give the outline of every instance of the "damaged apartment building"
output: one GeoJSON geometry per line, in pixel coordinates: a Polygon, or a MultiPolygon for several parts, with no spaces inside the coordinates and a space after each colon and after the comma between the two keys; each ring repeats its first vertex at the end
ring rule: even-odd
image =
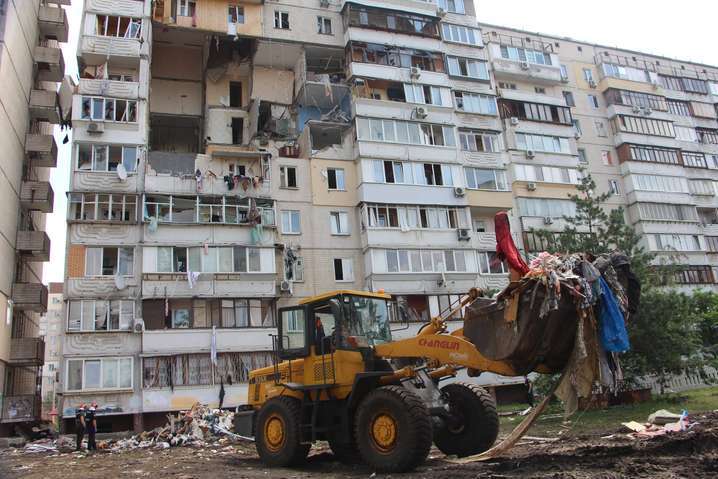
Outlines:
{"type": "Polygon", "coordinates": [[[692,255],[684,279],[712,284],[715,240],[700,221],[716,221],[712,142],[718,132],[711,69],[577,42],[477,23],[474,2],[458,0],[253,0],[85,0],[78,51],[80,78],[72,104],[73,156],[69,201],[65,294],[67,322],[62,352],[62,415],[69,422],[78,403],[96,400],[100,406],[100,430],[141,429],[164,423],[165,412],[189,408],[196,402],[233,407],[246,401],[248,371],[270,363],[276,311],[310,296],[337,289],[385,290],[406,304],[412,331],[474,287],[496,290],[507,284],[507,269],[495,256],[494,214],[509,209],[517,242],[528,252],[541,248],[529,230],[540,226],[561,231],[582,166],[594,173],[600,192],[612,191],[611,206],[627,205],[627,219],[644,233],[652,252],[671,244],[692,255]],[[656,188],[680,188],[679,205],[666,205],[656,188]],[[673,220],[682,222],[679,236],[668,234],[673,220]],[[642,162],[659,164],[666,181],[642,162]],[[704,139],[705,143],[691,142],[689,129],[704,139]]]}

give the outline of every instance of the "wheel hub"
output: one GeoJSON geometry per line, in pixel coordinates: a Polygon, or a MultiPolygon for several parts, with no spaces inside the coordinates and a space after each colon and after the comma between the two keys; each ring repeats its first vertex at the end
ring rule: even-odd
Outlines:
{"type": "Polygon", "coordinates": [[[283,419],[277,415],[271,415],[265,423],[265,434],[264,434],[268,448],[273,452],[276,452],[280,450],[285,440],[285,431],[283,419]]]}
{"type": "Polygon", "coordinates": [[[378,450],[382,452],[388,452],[392,450],[396,442],[397,436],[397,427],[395,419],[391,416],[385,413],[375,416],[371,424],[371,433],[373,442],[378,450]]]}

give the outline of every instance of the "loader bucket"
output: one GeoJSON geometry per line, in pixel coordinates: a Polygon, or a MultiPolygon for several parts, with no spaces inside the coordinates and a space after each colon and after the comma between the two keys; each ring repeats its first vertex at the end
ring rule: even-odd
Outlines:
{"type": "MultiPolygon", "coordinates": [[[[567,364],[573,348],[578,321],[577,310],[574,299],[568,291],[563,291],[560,296],[550,294],[543,282],[533,279],[523,279],[519,285],[513,285],[518,304],[515,316],[505,311],[511,310],[508,289],[501,293],[497,298],[509,298],[494,300],[479,298],[466,307],[465,313],[464,336],[471,341],[482,355],[491,360],[508,362],[519,375],[526,375],[542,365],[542,372],[561,372],[567,364]],[[550,308],[542,318],[541,309],[548,296],[556,301],[556,309],[550,308]]],[[[562,289],[568,289],[567,285],[562,284],[562,289]]]]}

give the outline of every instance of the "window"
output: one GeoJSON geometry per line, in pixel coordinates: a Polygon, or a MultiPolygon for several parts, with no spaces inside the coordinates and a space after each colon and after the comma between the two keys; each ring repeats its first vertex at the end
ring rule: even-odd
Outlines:
{"type": "MultiPolygon", "coordinates": [[[[427,85],[411,84],[402,84],[404,97],[402,98],[400,94],[395,97],[389,96],[390,100],[397,97],[397,101],[404,101],[410,103],[427,104],[441,106],[452,106],[450,89],[427,85]]],[[[396,89],[400,91],[401,88],[396,89]]],[[[400,84],[395,85],[400,86],[400,84]]]]}
{"type": "Polygon", "coordinates": [[[508,184],[505,171],[500,170],[465,167],[465,175],[468,189],[481,189],[497,191],[509,191],[508,184]]]}
{"type": "Polygon", "coordinates": [[[109,194],[79,193],[71,193],[70,198],[70,206],[68,219],[78,221],[104,221],[127,222],[136,222],[137,218],[137,197],[133,195],[109,194]]]}
{"type": "Polygon", "coordinates": [[[274,29],[290,29],[289,18],[289,12],[274,11],[274,29]]]}
{"type": "Polygon", "coordinates": [[[70,391],[133,389],[133,357],[120,357],[118,358],[78,359],[71,359],[67,360],[66,390],[70,391]]]}
{"type": "Polygon", "coordinates": [[[102,145],[82,144],[77,144],[77,161],[76,166],[77,170],[86,171],[97,171],[101,172],[112,171],[116,171],[119,164],[122,164],[128,173],[135,173],[138,161],[138,147],[134,146],[112,145],[102,145]]]}
{"type": "Polygon", "coordinates": [[[483,61],[466,58],[452,56],[448,56],[447,58],[449,73],[450,75],[488,81],[490,78],[488,71],[487,62],[483,61]]]}
{"type": "Polygon", "coordinates": [[[351,258],[336,258],[333,260],[334,268],[334,273],[335,281],[342,282],[353,282],[353,272],[352,268],[353,262],[351,258]]]}
{"type": "Polygon", "coordinates": [[[116,99],[100,97],[90,97],[82,96],[82,108],[81,117],[83,120],[133,123],[137,121],[137,102],[130,100],[116,99]]]}
{"type": "Polygon", "coordinates": [[[366,181],[394,184],[395,183],[422,185],[454,186],[453,178],[452,166],[439,164],[406,162],[397,162],[377,160],[365,160],[363,163],[364,175],[366,181]]]}
{"type": "Polygon", "coordinates": [[[672,114],[675,115],[688,117],[692,116],[692,112],[690,103],[688,102],[670,99],[667,99],[666,102],[668,107],[668,111],[672,114]]]}
{"type": "Polygon", "coordinates": [[[578,119],[572,119],[572,126],[574,127],[575,133],[576,136],[579,137],[583,134],[580,122],[578,119]]]}
{"type": "Polygon", "coordinates": [[[127,331],[131,330],[134,317],[134,302],[130,300],[73,300],[68,302],[67,325],[67,331],[83,331],[87,332],[96,331],[127,331]]]}
{"type": "Polygon", "coordinates": [[[442,27],[444,41],[480,46],[483,44],[480,30],[459,25],[445,23],[441,23],[442,27]]]}
{"type": "Polygon", "coordinates": [[[517,90],[517,85],[513,83],[499,82],[499,88],[509,90],[517,90]]]}
{"type": "Polygon", "coordinates": [[[506,59],[540,65],[552,65],[551,57],[549,53],[523,48],[501,45],[500,48],[501,57],[506,59]]]}
{"type": "Polygon", "coordinates": [[[344,169],[332,168],[327,168],[327,175],[328,189],[330,190],[345,191],[345,174],[344,169]]]}
{"type": "Polygon", "coordinates": [[[535,93],[540,94],[546,94],[546,89],[543,87],[534,87],[535,93]]]}
{"type": "Polygon", "coordinates": [[[567,106],[572,107],[576,106],[575,105],[575,101],[573,95],[573,93],[569,91],[563,91],[562,93],[567,106]]]}
{"type": "Polygon", "coordinates": [[[502,118],[517,118],[523,120],[546,122],[569,125],[572,125],[572,116],[569,108],[565,107],[534,103],[508,99],[499,99],[499,109],[502,118]]]}
{"type": "Polygon", "coordinates": [[[138,18],[104,15],[96,15],[96,34],[100,36],[106,36],[130,39],[140,39],[141,33],[142,20],[138,18]]]}
{"type": "Polygon", "coordinates": [[[214,223],[254,225],[260,223],[265,226],[275,226],[275,220],[274,201],[256,198],[254,202],[259,216],[251,216],[250,199],[235,196],[217,197],[202,196],[184,197],[157,195],[146,195],[144,203],[144,221],[148,222],[152,218],[156,218],[159,223],[176,223],[181,224],[214,223]]]}
{"type": "Polygon", "coordinates": [[[245,24],[245,14],[243,6],[235,5],[228,5],[228,23],[233,24],[245,24]]]}
{"type": "Polygon", "coordinates": [[[593,109],[599,109],[600,107],[597,95],[589,94],[588,95],[589,106],[593,109]]]}
{"type": "Polygon", "coordinates": [[[714,273],[711,266],[692,266],[688,267],[684,267],[677,271],[670,273],[674,280],[678,284],[714,284],[715,280],[714,273]]]}
{"type": "Polygon", "coordinates": [[[595,82],[592,69],[588,68],[583,68],[583,75],[586,82],[591,83],[595,82]]]}
{"type": "Polygon", "coordinates": [[[704,144],[718,144],[718,130],[713,129],[701,128],[696,128],[696,131],[699,141],[704,144]]]}
{"type": "Polygon", "coordinates": [[[641,108],[646,108],[661,111],[666,111],[668,108],[666,101],[663,97],[656,95],[632,91],[609,89],[604,94],[604,98],[609,105],[620,105],[631,106],[641,108]]]}
{"type": "Polygon", "coordinates": [[[603,63],[602,67],[604,75],[610,77],[639,82],[651,82],[651,77],[648,71],[630,67],[626,67],[609,63],[603,63]]]}
{"type": "MultiPolygon", "coordinates": [[[[629,151],[626,160],[635,161],[653,162],[657,163],[674,164],[680,164],[679,150],[639,145],[628,145],[629,151]]],[[[618,152],[625,152],[624,146],[618,152]]]]}
{"type": "Polygon", "coordinates": [[[332,27],[332,23],[331,19],[323,16],[317,16],[317,32],[320,34],[329,35],[333,35],[332,27]]]}
{"type": "Polygon", "coordinates": [[[716,192],[713,181],[709,180],[690,180],[688,183],[690,192],[694,195],[707,196],[714,196],[716,192]]]}
{"type": "Polygon", "coordinates": [[[348,213],[344,212],[330,212],[330,219],[331,235],[349,235],[349,220],[348,213]]]}
{"type": "Polygon", "coordinates": [[[374,265],[375,270],[391,273],[417,273],[466,272],[470,271],[470,263],[473,258],[471,251],[455,250],[416,250],[400,249],[398,250],[375,250],[374,265]]]}
{"type": "Polygon", "coordinates": [[[364,212],[369,228],[400,228],[405,231],[420,229],[448,229],[467,228],[468,224],[464,210],[459,208],[445,207],[411,206],[371,205],[367,205],[364,212]]]}
{"type": "Polygon", "coordinates": [[[689,191],[686,178],[657,175],[646,175],[634,174],[630,176],[635,190],[652,191],[672,193],[688,193],[689,191]]]}
{"type": "Polygon", "coordinates": [[[376,44],[360,42],[351,42],[349,47],[352,62],[369,63],[405,68],[416,67],[426,71],[441,72],[445,71],[443,54],[422,50],[397,47],[393,45],[376,44]]]}
{"type": "Polygon", "coordinates": [[[718,252],[718,236],[706,236],[704,237],[706,242],[707,248],[710,253],[714,253],[718,252]]]}
{"type": "Polygon", "coordinates": [[[280,188],[297,188],[297,180],[296,167],[292,166],[280,166],[280,188]]]}
{"type": "Polygon", "coordinates": [[[437,2],[440,8],[444,9],[447,12],[459,14],[465,14],[464,0],[438,0],[437,2]]]}
{"type": "Polygon", "coordinates": [[[300,212],[298,211],[287,210],[281,212],[282,224],[282,234],[301,234],[300,216],[300,212]]]}
{"type": "Polygon", "coordinates": [[[244,246],[223,246],[221,247],[160,247],[156,248],[157,258],[156,273],[164,273],[189,271],[204,273],[273,273],[275,268],[273,248],[256,248],[244,246]]]}
{"type": "Polygon", "coordinates": [[[571,154],[570,147],[568,138],[564,138],[541,135],[518,133],[517,132],[516,137],[517,149],[526,151],[531,150],[552,153],[558,153],[571,154]]]}
{"type": "Polygon", "coordinates": [[[618,196],[621,194],[618,182],[619,181],[614,179],[610,179],[608,180],[609,184],[609,191],[614,195],[618,196]]]}
{"type": "Polygon", "coordinates": [[[358,140],[397,142],[405,144],[411,144],[431,146],[455,146],[455,135],[453,127],[423,123],[410,122],[395,120],[389,120],[362,118],[357,118],[358,140]]]}
{"type": "Polygon", "coordinates": [[[560,66],[561,78],[562,80],[567,81],[569,80],[568,69],[566,65],[562,64],[560,66]]]}
{"type": "Polygon", "coordinates": [[[500,135],[493,132],[469,131],[460,130],[459,133],[460,144],[463,151],[479,152],[498,152],[501,150],[500,135]]]}
{"type": "Polygon", "coordinates": [[[231,125],[232,145],[239,145],[243,144],[244,119],[242,118],[236,117],[231,119],[231,125]]]}
{"type": "Polygon", "coordinates": [[[517,200],[521,216],[536,217],[540,217],[563,218],[564,216],[573,217],[576,213],[575,204],[569,200],[534,198],[518,198],[517,200]]]}
{"type": "Polygon", "coordinates": [[[134,249],[130,247],[86,247],[85,276],[133,276],[134,249]]]}
{"type": "Polygon", "coordinates": [[[178,0],[177,11],[177,16],[194,17],[196,10],[196,2],[193,0],[178,0]]]}
{"type": "Polygon", "coordinates": [[[458,91],[454,91],[454,95],[456,102],[456,108],[461,111],[472,113],[476,113],[488,115],[497,115],[497,106],[495,97],[487,95],[472,93],[458,91]]]}
{"type": "Polygon", "coordinates": [[[508,274],[508,269],[505,263],[497,256],[495,252],[478,252],[479,257],[480,273],[483,274],[508,274]]]}
{"type": "Polygon", "coordinates": [[[285,271],[286,279],[296,282],[304,282],[304,263],[302,257],[297,257],[291,265],[289,269],[285,271]]]}
{"type": "Polygon", "coordinates": [[[709,94],[709,89],[706,81],[692,78],[670,76],[658,74],[659,81],[664,88],[671,90],[702,94],[709,94]]]}
{"type": "Polygon", "coordinates": [[[182,273],[187,272],[189,252],[192,249],[184,247],[173,247],[157,247],[157,272],[170,273],[182,273]]]}
{"type": "Polygon", "coordinates": [[[680,126],[675,126],[674,128],[675,132],[675,136],[678,140],[690,142],[698,142],[699,138],[695,128],[686,127],[680,126]]]}
{"type": "Polygon", "coordinates": [[[579,163],[584,164],[588,164],[588,160],[585,149],[581,148],[579,148],[578,151],[579,163]]]}
{"type": "Polygon", "coordinates": [[[607,137],[608,133],[607,132],[606,124],[601,120],[595,120],[594,123],[595,130],[598,137],[607,137]]]}
{"type": "Polygon", "coordinates": [[[385,30],[413,35],[439,38],[438,24],[439,24],[438,18],[393,10],[386,10],[382,8],[370,7],[351,3],[346,11],[348,14],[348,25],[351,26],[369,28],[376,30],[385,30]]]}
{"type": "Polygon", "coordinates": [[[617,115],[612,121],[614,128],[617,132],[625,132],[649,135],[676,138],[676,133],[672,122],[647,118],[622,115],[617,115]]]}
{"type": "Polygon", "coordinates": [[[642,220],[653,221],[679,221],[698,222],[698,214],[695,206],[682,205],[658,203],[646,203],[640,202],[638,206],[639,215],[642,220]]]}
{"type": "Polygon", "coordinates": [[[235,108],[240,108],[243,106],[242,97],[242,82],[229,81],[229,87],[230,107],[235,108]]]}
{"type": "Polygon", "coordinates": [[[602,164],[605,166],[609,166],[613,164],[611,155],[610,151],[603,150],[601,153],[602,164]]]}
{"type": "Polygon", "coordinates": [[[688,167],[699,168],[708,168],[708,164],[705,156],[703,153],[695,152],[688,152],[682,151],[681,154],[683,161],[684,166],[688,167]]]}
{"type": "Polygon", "coordinates": [[[556,167],[519,164],[514,165],[515,176],[517,180],[531,182],[543,182],[567,184],[576,184],[580,183],[581,177],[580,171],[575,169],[556,167]]]}

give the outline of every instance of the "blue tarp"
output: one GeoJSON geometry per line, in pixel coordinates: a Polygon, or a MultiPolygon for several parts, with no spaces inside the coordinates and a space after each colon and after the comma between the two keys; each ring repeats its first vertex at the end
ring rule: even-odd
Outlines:
{"type": "Polygon", "coordinates": [[[630,344],[627,331],[625,326],[625,322],[617,301],[613,293],[606,282],[603,278],[599,278],[601,289],[601,293],[599,315],[599,335],[601,343],[607,352],[627,352],[630,348],[630,344]]]}

